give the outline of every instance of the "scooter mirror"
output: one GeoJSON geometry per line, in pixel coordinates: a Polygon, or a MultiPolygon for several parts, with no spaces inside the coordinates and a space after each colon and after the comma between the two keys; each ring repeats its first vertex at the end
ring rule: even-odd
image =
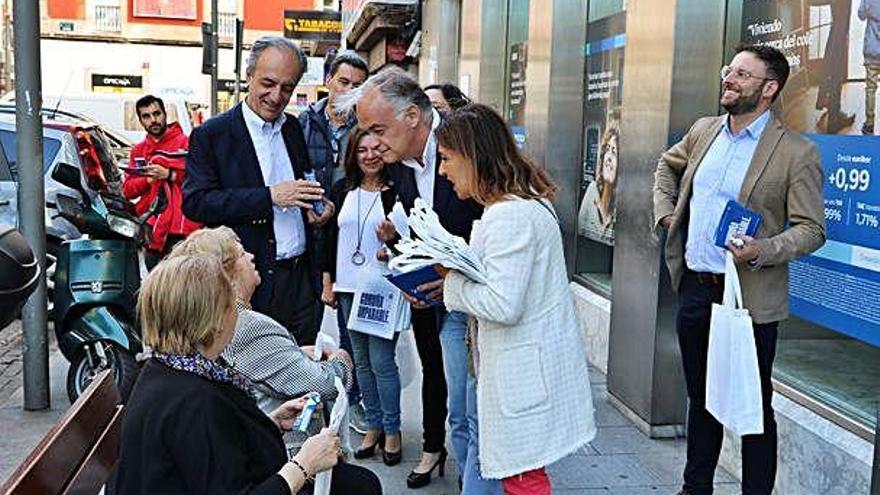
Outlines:
{"type": "Polygon", "coordinates": [[[79,168],[73,165],[63,162],[59,162],[52,172],[51,177],[58,182],[79,192],[83,192],[83,187],[81,183],[81,174],[79,168]]]}

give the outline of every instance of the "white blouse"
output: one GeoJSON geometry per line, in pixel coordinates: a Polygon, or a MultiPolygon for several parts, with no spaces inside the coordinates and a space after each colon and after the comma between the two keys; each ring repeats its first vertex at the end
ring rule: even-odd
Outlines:
{"type": "Polygon", "coordinates": [[[336,278],[333,290],[337,292],[355,292],[358,287],[359,277],[369,269],[376,270],[379,264],[376,258],[376,253],[383,247],[383,243],[377,238],[376,230],[380,222],[385,218],[381,198],[381,191],[372,192],[359,188],[348,192],[339,213],[337,219],[339,230],[337,248],[336,271],[336,278]],[[362,265],[355,264],[353,259],[360,240],[360,252],[363,256],[364,261],[362,265]]]}

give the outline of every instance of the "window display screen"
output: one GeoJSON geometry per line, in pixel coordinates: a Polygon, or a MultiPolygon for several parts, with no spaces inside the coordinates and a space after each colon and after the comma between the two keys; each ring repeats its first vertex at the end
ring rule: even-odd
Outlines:
{"type": "Polygon", "coordinates": [[[766,44],[780,49],[790,62],[791,74],[781,96],[777,113],[787,128],[803,133],[817,144],[825,173],[824,195],[827,243],[815,253],[791,264],[790,279],[791,314],[880,347],[880,188],[880,138],[875,136],[877,83],[880,78],[880,0],[743,0],[740,40],[745,44],[766,44]]]}

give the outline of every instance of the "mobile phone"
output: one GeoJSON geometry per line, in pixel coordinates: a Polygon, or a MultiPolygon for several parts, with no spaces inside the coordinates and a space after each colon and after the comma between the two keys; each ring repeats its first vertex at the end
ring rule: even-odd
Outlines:
{"type": "Polygon", "coordinates": [[[147,175],[147,171],[142,167],[119,167],[120,170],[128,174],[140,176],[144,176],[147,175]]]}
{"type": "MultiPolygon", "coordinates": [[[[313,202],[313,210],[316,214],[320,216],[324,213],[324,204],[322,200],[318,200],[313,202]]],[[[304,172],[304,178],[309,181],[317,182],[316,174],[314,169],[304,172]]]]}

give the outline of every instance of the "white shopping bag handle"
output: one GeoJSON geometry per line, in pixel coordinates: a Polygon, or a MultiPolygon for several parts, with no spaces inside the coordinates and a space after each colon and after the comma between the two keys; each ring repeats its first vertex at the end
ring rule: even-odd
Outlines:
{"type": "Polygon", "coordinates": [[[733,255],[730,251],[726,251],[725,282],[725,288],[723,298],[723,305],[727,307],[736,308],[744,308],[741,288],[737,269],[735,264],[733,255]]]}

